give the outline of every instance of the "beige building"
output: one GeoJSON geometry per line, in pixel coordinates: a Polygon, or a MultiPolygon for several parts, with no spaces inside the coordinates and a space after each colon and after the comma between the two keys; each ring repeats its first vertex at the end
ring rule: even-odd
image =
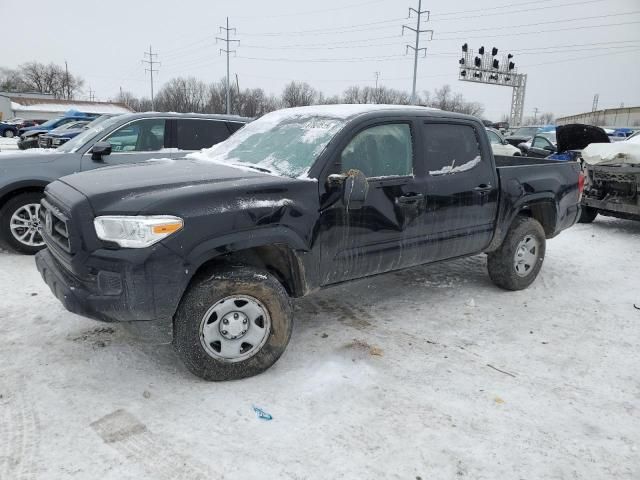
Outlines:
{"type": "Polygon", "coordinates": [[[626,107],[598,110],[592,112],[588,112],[570,116],[561,117],[556,119],[556,125],[563,125],[573,123],[578,123],[595,125],[607,127],[628,127],[632,128],[636,127],[640,127],[640,106],[635,107],[626,107]]]}
{"type": "Polygon", "coordinates": [[[102,114],[112,114],[129,113],[133,111],[123,104],[112,102],[91,102],[87,101],[55,99],[52,95],[36,93],[24,93],[0,92],[0,120],[6,120],[10,118],[17,117],[25,119],[38,119],[47,120],[62,116],[65,112],[72,110],[85,113],[102,114]]]}

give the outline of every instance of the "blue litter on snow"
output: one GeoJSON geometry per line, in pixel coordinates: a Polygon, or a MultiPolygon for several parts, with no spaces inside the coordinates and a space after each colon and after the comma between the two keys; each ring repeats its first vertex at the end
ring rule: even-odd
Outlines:
{"type": "Polygon", "coordinates": [[[253,405],[253,409],[259,419],[267,421],[273,420],[273,416],[260,408],[253,405]]]}

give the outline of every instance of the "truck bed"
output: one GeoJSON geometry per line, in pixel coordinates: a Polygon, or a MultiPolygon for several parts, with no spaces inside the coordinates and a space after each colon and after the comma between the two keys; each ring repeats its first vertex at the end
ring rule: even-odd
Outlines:
{"type": "Polygon", "coordinates": [[[494,157],[497,168],[504,167],[531,166],[532,165],[555,165],[565,162],[560,162],[553,160],[548,160],[539,158],[519,156],[502,156],[498,155],[494,157]]]}

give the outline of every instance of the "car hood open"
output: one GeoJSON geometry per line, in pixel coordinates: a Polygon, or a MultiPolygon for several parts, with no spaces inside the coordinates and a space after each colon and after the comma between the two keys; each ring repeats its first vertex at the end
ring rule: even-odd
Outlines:
{"type": "Polygon", "coordinates": [[[609,138],[603,129],[596,126],[581,124],[569,124],[556,127],[556,135],[558,152],[563,152],[571,150],[581,150],[585,148],[590,144],[595,143],[610,143],[609,138]]]}

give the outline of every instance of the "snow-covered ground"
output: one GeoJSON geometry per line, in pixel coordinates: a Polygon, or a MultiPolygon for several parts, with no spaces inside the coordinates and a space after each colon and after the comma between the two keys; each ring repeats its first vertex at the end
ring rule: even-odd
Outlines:
{"type": "Polygon", "coordinates": [[[17,143],[18,139],[17,137],[10,138],[0,137],[0,152],[11,151],[19,150],[18,149],[17,143]]]}
{"type": "Polygon", "coordinates": [[[482,256],[394,273],[331,289],[298,301],[294,334],[287,352],[274,367],[260,376],[236,382],[207,383],[192,376],[178,361],[170,346],[149,345],[131,337],[118,326],[91,321],[66,312],[42,283],[31,258],[0,252],[0,478],[5,479],[297,479],[636,479],[640,478],[640,319],[640,274],[640,222],[598,218],[593,225],[578,225],[549,242],[542,274],[529,290],[505,293],[489,283],[482,256]],[[270,422],[257,418],[253,405],[274,416],[270,422]]]}

